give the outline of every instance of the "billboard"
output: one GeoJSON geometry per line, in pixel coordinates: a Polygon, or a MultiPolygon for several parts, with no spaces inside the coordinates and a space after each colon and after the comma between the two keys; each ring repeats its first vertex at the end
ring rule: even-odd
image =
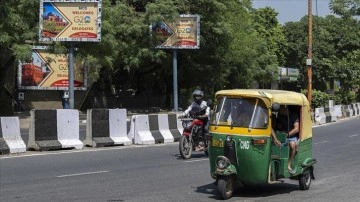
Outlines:
{"type": "MultiPolygon", "coordinates": [[[[43,90],[68,90],[68,55],[53,54],[48,50],[46,46],[36,46],[38,47],[33,47],[32,60],[27,62],[21,61],[19,63],[17,76],[18,84],[18,89],[43,90]]],[[[74,70],[74,84],[75,90],[86,90],[86,75],[85,66],[82,62],[75,59],[74,70]]]]}
{"type": "Polygon", "coordinates": [[[161,22],[155,23],[151,25],[151,32],[159,39],[160,43],[156,48],[165,49],[200,49],[200,15],[180,15],[180,17],[176,18],[174,22],[161,22]]]}
{"type": "Polygon", "coordinates": [[[101,0],[73,0],[69,1],[63,0],[40,0],[40,16],[39,23],[40,27],[39,32],[39,41],[43,42],[52,41],[80,41],[101,42],[101,0]]]}

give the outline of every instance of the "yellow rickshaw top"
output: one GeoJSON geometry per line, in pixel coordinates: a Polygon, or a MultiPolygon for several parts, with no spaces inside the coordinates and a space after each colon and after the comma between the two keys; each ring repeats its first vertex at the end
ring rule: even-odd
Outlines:
{"type": "Polygon", "coordinates": [[[255,97],[265,97],[269,98],[272,102],[276,102],[280,104],[309,106],[309,104],[308,100],[304,94],[292,91],[281,90],[265,89],[231,89],[229,90],[221,90],[217,92],[216,91],[215,97],[217,98],[220,96],[234,96],[255,97]]]}

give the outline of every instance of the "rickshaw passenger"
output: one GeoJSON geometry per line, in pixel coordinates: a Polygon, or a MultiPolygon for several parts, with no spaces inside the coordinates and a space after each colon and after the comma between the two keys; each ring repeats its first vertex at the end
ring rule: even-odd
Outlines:
{"type": "Polygon", "coordinates": [[[295,173],[292,169],[292,162],[296,154],[297,150],[298,143],[299,137],[299,117],[297,113],[283,105],[281,105],[279,110],[279,114],[277,122],[278,128],[280,131],[284,131],[287,132],[287,136],[289,144],[290,150],[290,154],[288,162],[288,167],[289,173],[293,174],[295,173]]]}

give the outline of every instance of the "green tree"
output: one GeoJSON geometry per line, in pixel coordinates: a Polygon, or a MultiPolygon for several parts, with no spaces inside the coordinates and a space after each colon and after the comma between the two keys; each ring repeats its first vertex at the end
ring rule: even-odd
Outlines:
{"type": "Polygon", "coordinates": [[[263,84],[270,84],[275,80],[278,75],[278,67],[284,65],[285,61],[285,56],[287,44],[283,33],[281,24],[278,22],[277,17],[278,13],[273,9],[269,7],[259,9],[255,9],[253,13],[254,25],[259,37],[263,39],[258,49],[257,66],[257,73],[255,77],[256,81],[262,81],[263,84]]]}
{"type": "Polygon", "coordinates": [[[360,14],[360,1],[358,0],[331,0],[329,4],[330,9],[336,14],[342,16],[346,18],[349,18],[353,16],[359,16],[360,14]]]}
{"type": "Polygon", "coordinates": [[[31,45],[25,42],[35,40],[37,32],[37,23],[39,3],[37,0],[20,0],[18,1],[1,1],[0,4],[0,115],[4,116],[7,115],[12,115],[13,110],[12,105],[12,100],[14,96],[16,69],[16,62],[18,59],[27,60],[31,57],[31,45]]]}

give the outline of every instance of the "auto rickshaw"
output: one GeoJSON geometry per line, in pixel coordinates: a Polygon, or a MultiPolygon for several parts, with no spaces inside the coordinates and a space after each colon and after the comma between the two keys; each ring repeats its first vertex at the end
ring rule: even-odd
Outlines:
{"type": "Polygon", "coordinates": [[[209,151],[210,170],[212,178],[216,180],[219,196],[222,200],[231,198],[235,188],[240,188],[249,185],[282,183],[284,178],[287,178],[299,181],[299,186],[301,190],[307,190],[310,188],[311,180],[314,179],[314,165],[316,161],[312,156],[312,127],[311,110],[308,100],[303,94],[290,91],[258,89],[234,89],[218,91],[215,95],[215,103],[209,129],[210,134],[209,151]],[[288,168],[288,162],[290,149],[287,143],[287,131],[281,131],[277,129],[277,123],[278,111],[281,106],[291,109],[298,114],[299,120],[299,139],[296,153],[291,166],[293,170],[290,174],[288,168]],[[275,145],[272,136],[272,130],[274,131],[278,140],[283,143],[279,146],[275,145]]]}

